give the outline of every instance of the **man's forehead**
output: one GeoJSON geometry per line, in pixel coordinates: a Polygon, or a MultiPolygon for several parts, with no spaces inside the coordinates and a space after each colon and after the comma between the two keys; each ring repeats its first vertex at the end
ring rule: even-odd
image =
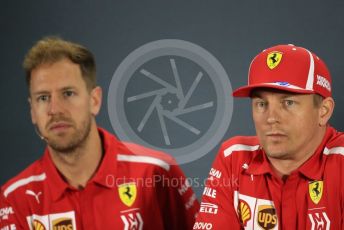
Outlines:
{"type": "Polygon", "coordinates": [[[86,90],[86,85],[84,82],[78,81],[69,80],[71,81],[60,80],[62,81],[56,81],[52,82],[46,81],[37,82],[34,84],[30,84],[30,90],[31,94],[36,94],[42,92],[51,92],[57,91],[55,92],[62,91],[69,89],[80,90],[84,87],[86,90]]]}
{"type": "Polygon", "coordinates": [[[52,76],[32,78],[30,86],[30,90],[34,91],[49,90],[60,90],[66,88],[75,88],[86,87],[86,84],[84,87],[82,77],[70,75],[71,76],[57,76],[59,77],[53,76],[52,76]]]}
{"type": "Polygon", "coordinates": [[[72,66],[68,65],[71,63],[66,63],[67,65],[60,66],[64,63],[53,63],[55,64],[41,66],[31,72],[30,87],[30,91],[53,90],[51,89],[57,90],[69,87],[73,87],[76,88],[86,86],[78,65],[72,66]]]}

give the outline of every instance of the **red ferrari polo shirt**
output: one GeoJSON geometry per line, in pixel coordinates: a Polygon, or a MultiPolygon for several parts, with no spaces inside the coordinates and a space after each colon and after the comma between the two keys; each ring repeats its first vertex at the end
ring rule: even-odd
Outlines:
{"type": "Polygon", "coordinates": [[[195,195],[181,170],[171,156],[132,144],[125,145],[103,129],[99,129],[103,144],[104,154],[102,161],[94,177],[89,181],[84,189],[78,190],[68,185],[63,179],[52,162],[48,149],[46,149],[43,157],[7,183],[1,188],[0,209],[0,230],[15,229],[62,230],[91,229],[191,229],[193,225],[195,216],[199,208],[198,202],[195,195]]]}
{"type": "Polygon", "coordinates": [[[344,203],[344,135],[329,126],[324,139],[314,154],[301,166],[283,181],[275,175],[265,154],[259,144],[257,137],[237,137],[230,139],[224,143],[210,171],[203,195],[199,214],[193,229],[288,229],[292,230],[299,229],[343,229],[344,203]]]}

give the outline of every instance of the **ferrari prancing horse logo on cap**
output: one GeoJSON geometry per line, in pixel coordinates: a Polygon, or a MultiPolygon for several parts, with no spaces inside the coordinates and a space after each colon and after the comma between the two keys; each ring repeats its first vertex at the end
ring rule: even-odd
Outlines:
{"type": "Polygon", "coordinates": [[[278,66],[281,61],[283,54],[281,52],[277,51],[273,51],[268,54],[266,62],[267,62],[267,66],[271,69],[273,69],[278,66]]]}
{"type": "Polygon", "coordinates": [[[323,181],[311,181],[313,182],[309,182],[309,193],[310,197],[313,202],[313,203],[318,204],[321,199],[323,192],[323,181]]]}

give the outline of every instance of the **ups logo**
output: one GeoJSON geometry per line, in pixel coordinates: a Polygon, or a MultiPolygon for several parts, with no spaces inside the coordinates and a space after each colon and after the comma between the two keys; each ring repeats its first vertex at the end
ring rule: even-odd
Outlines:
{"type": "Polygon", "coordinates": [[[73,230],[74,228],[73,229],[72,219],[68,218],[61,218],[57,219],[52,222],[53,228],[53,230],[73,230]]]}
{"type": "Polygon", "coordinates": [[[258,213],[257,220],[258,224],[262,229],[267,230],[273,229],[276,227],[277,223],[277,215],[274,206],[270,205],[260,205],[258,208],[258,213]]]}

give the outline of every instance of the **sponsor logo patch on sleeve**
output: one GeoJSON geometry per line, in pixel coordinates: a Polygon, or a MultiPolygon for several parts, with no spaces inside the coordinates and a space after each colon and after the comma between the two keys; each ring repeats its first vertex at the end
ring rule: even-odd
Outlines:
{"type": "Polygon", "coordinates": [[[11,224],[0,228],[0,230],[17,230],[16,225],[15,224],[11,224]]]}
{"type": "Polygon", "coordinates": [[[10,217],[8,216],[14,214],[13,210],[11,206],[9,206],[7,207],[1,208],[0,211],[0,220],[6,220],[10,217]]]}

